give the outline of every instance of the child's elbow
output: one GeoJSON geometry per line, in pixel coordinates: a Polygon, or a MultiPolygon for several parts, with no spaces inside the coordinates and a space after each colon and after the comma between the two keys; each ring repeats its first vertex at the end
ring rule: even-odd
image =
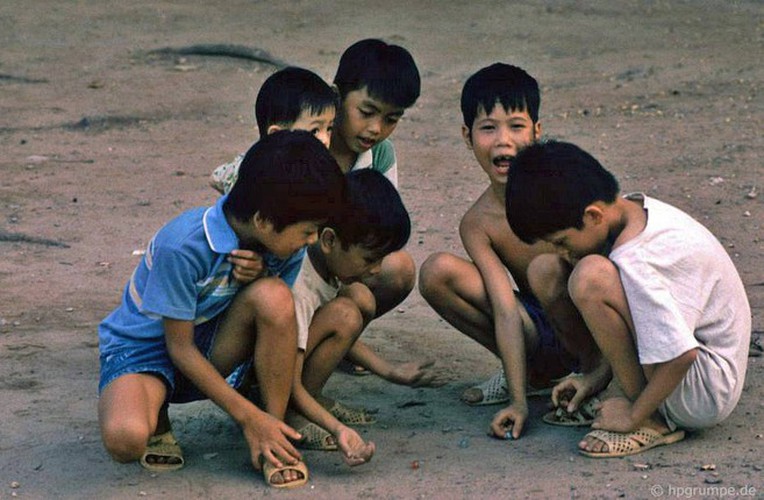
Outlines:
{"type": "Polygon", "coordinates": [[[684,353],[681,357],[683,362],[688,366],[692,365],[695,361],[697,359],[698,353],[698,348],[694,348],[684,353]]]}

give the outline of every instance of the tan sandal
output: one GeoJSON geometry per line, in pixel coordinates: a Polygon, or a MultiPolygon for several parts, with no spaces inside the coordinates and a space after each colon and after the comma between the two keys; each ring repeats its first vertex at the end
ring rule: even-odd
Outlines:
{"type": "Polygon", "coordinates": [[[377,422],[376,418],[367,410],[362,408],[354,408],[346,406],[338,401],[335,401],[328,410],[332,416],[333,416],[342,423],[346,425],[355,425],[357,426],[372,425],[377,422]]]}
{"type": "Polygon", "coordinates": [[[610,431],[598,430],[594,430],[588,433],[585,437],[593,437],[605,443],[608,447],[608,451],[604,452],[595,452],[583,450],[579,450],[580,453],[586,456],[594,458],[610,458],[627,456],[637,454],[647,450],[658,446],[672,444],[681,441],[685,436],[685,431],[679,430],[664,435],[657,431],[648,427],[643,427],[629,433],[622,433],[610,431]]]}
{"type": "Polygon", "coordinates": [[[275,488],[282,488],[289,489],[299,487],[306,484],[309,476],[307,467],[303,461],[292,465],[285,465],[281,467],[276,467],[268,461],[264,459],[261,459],[262,467],[262,472],[265,480],[268,485],[275,488]],[[294,470],[302,474],[303,478],[285,483],[277,484],[272,482],[271,480],[275,474],[287,470],[294,470]]]}
{"type": "Polygon", "coordinates": [[[153,472],[164,472],[178,470],[184,466],[184,460],[181,448],[171,430],[164,433],[150,437],[145,451],[140,460],[140,463],[144,468],[153,472]],[[163,463],[149,462],[148,457],[162,458],[165,462],[163,463]]]}

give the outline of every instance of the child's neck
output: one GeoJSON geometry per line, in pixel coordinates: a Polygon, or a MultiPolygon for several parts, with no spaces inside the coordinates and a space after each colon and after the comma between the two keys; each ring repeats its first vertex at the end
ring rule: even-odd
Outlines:
{"type": "Polygon", "coordinates": [[[320,241],[307,247],[307,254],[310,261],[316,271],[325,282],[330,283],[334,277],[328,269],[326,257],[320,246],[320,241]]]}
{"type": "Polygon", "coordinates": [[[491,183],[488,189],[491,193],[495,201],[503,207],[505,206],[506,198],[506,186],[507,185],[495,182],[491,182],[491,183]]]}
{"type": "Polygon", "coordinates": [[[641,202],[624,198],[619,195],[616,199],[614,205],[617,215],[614,220],[609,231],[608,239],[614,249],[633,239],[645,229],[647,222],[647,214],[641,202]]]}
{"type": "Polygon", "coordinates": [[[339,140],[331,142],[330,147],[330,151],[333,157],[334,157],[343,173],[348,173],[357,160],[359,154],[348,148],[344,141],[339,140]]]}

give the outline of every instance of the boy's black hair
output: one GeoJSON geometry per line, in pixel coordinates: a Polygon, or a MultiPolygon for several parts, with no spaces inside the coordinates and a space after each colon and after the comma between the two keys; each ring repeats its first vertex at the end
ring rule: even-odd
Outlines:
{"type": "Polygon", "coordinates": [[[277,232],[287,226],[302,221],[322,221],[335,217],[343,208],[346,201],[346,180],[336,161],[322,143],[307,131],[289,131],[283,130],[263,137],[250,148],[241,163],[237,179],[224,204],[224,211],[239,220],[246,221],[252,218],[257,212],[272,223],[277,232]]]}
{"type": "Polygon", "coordinates": [[[260,137],[267,135],[267,128],[275,123],[287,127],[292,125],[299,117],[302,112],[308,111],[312,114],[317,115],[328,108],[337,108],[337,95],[330,85],[317,75],[309,70],[297,67],[287,67],[274,73],[265,80],[257,95],[255,106],[255,115],[260,137]]]}
{"type": "Polygon", "coordinates": [[[365,39],[352,44],[342,55],[334,81],[340,93],[340,98],[344,99],[349,92],[365,88],[370,96],[386,103],[405,108],[411,107],[419,97],[421,84],[420,75],[412,56],[405,48],[376,39],[365,39]]]}
{"type": "Polygon", "coordinates": [[[461,109],[465,126],[471,130],[479,109],[485,110],[486,114],[490,114],[499,101],[506,111],[515,110],[526,110],[534,123],[538,123],[538,118],[540,106],[540,93],[537,81],[525,71],[517,66],[501,63],[495,63],[478,71],[468,78],[464,85],[461,96],[461,109]]]}
{"type": "Polygon", "coordinates": [[[555,232],[572,228],[580,229],[583,225],[583,217],[586,207],[597,201],[613,204],[620,190],[617,179],[591,155],[573,144],[554,141],[545,141],[528,146],[518,153],[509,170],[506,188],[506,217],[513,232],[523,241],[530,244],[555,232]]]}
{"type": "Polygon", "coordinates": [[[347,174],[347,194],[348,202],[345,212],[327,224],[336,232],[344,250],[353,245],[359,245],[369,250],[377,251],[380,258],[404,247],[410,237],[411,225],[409,215],[396,188],[382,173],[369,169],[361,169],[347,174]]]}

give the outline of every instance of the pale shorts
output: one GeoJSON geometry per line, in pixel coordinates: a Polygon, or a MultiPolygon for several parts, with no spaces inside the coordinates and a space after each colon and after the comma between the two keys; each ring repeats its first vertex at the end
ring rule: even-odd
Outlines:
{"type": "Polygon", "coordinates": [[[659,411],[666,421],[668,426],[672,431],[678,428],[688,430],[707,428],[716,425],[728,417],[735,407],[740,397],[740,390],[735,389],[734,381],[729,372],[727,361],[707,350],[700,348],[694,362],[679,385],[659,407],[659,411]]]}

